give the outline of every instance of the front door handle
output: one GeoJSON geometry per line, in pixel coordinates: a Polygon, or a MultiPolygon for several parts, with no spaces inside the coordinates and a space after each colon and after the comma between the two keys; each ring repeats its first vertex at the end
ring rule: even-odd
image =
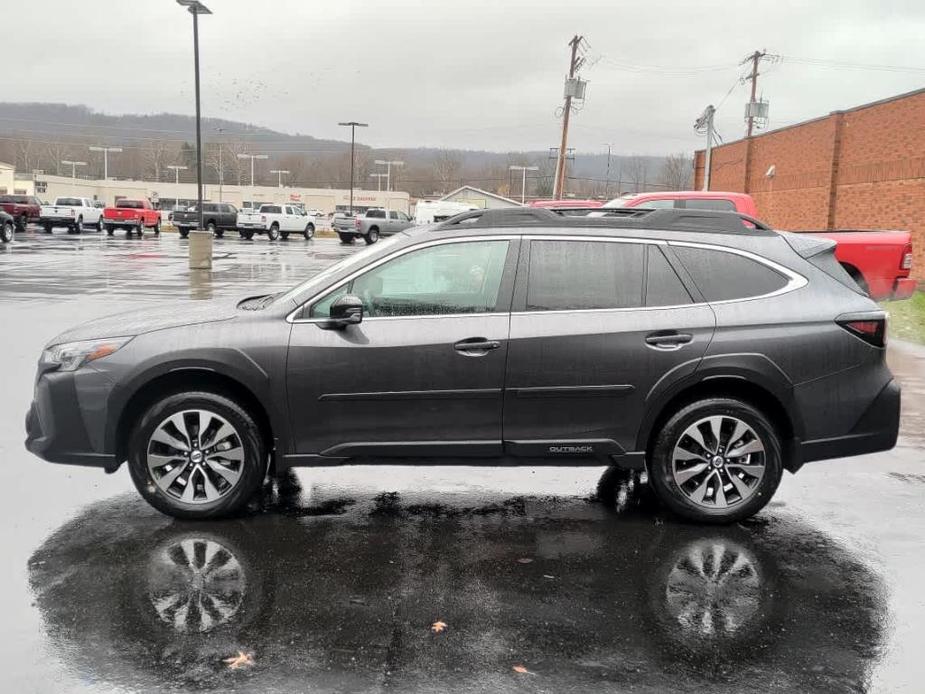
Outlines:
{"type": "Polygon", "coordinates": [[[649,334],[645,339],[646,343],[657,348],[667,349],[678,348],[692,341],[693,336],[688,333],[681,333],[674,331],[665,331],[649,334]]]}
{"type": "Polygon", "coordinates": [[[469,356],[478,356],[501,347],[501,342],[480,337],[468,338],[460,341],[454,344],[454,349],[462,354],[469,356]]]}

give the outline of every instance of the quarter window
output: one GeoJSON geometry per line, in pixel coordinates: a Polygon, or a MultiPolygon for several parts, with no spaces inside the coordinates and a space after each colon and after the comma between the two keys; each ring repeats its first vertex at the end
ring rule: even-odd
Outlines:
{"type": "Polygon", "coordinates": [[[508,240],[494,240],[442,244],[410,252],[377,267],[334,290],[313,305],[309,314],[312,318],[329,317],[332,301],[345,294],[354,294],[363,301],[365,315],[372,317],[392,317],[496,312],[509,244],[508,240]]]}
{"type": "Polygon", "coordinates": [[[673,246],[674,251],[708,302],[741,299],[765,295],[781,289],[787,285],[788,278],[764,264],[735,253],[711,249],[682,246],[673,246]]]}
{"type": "Polygon", "coordinates": [[[648,252],[645,305],[649,307],[670,306],[677,306],[691,303],[691,296],[660,248],[654,245],[649,245],[648,252]]]}
{"type": "Polygon", "coordinates": [[[527,311],[600,309],[639,307],[643,305],[644,245],[635,243],[587,241],[531,241],[529,271],[526,301],[527,311]]]}

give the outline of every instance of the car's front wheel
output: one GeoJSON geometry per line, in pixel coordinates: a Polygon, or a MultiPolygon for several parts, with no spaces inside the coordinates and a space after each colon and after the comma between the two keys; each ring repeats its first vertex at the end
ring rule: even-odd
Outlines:
{"type": "Polygon", "coordinates": [[[376,243],[379,239],[379,230],[375,227],[371,227],[367,233],[364,237],[364,239],[367,245],[371,245],[376,243]]]}
{"type": "Polygon", "coordinates": [[[13,222],[7,220],[0,223],[0,242],[4,243],[8,243],[12,241],[14,237],[14,227],[13,222]]]}
{"type": "Polygon", "coordinates": [[[313,224],[309,223],[306,227],[303,233],[305,240],[311,240],[313,237],[315,232],[315,228],[313,224]]]}
{"type": "Polygon", "coordinates": [[[215,518],[234,514],[242,509],[260,489],[267,467],[267,455],[261,434],[252,416],[236,402],[224,396],[208,392],[191,392],[167,396],[149,407],[130,436],[128,461],[133,482],[141,495],[159,511],[178,518],[191,519],[215,518]]]}
{"type": "Polygon", "coordinates": [[[267,236],[270,241],[275,241],[280,237],[280,233],[279,224],[273,223],[267,231],[267,236]]]}
{"type": "Polygon", "coordinates": [[[763,413],[751,405],[737,399],[716,397],[696,401],[681,408],[669,418],[655,440],[648,463],[651,483],[660,500],[678,515],[696,521],[710,523],[733,523],[755,514],[768,503],[778,487],[783,472],[780,440],[775,428],[763,413]]]}

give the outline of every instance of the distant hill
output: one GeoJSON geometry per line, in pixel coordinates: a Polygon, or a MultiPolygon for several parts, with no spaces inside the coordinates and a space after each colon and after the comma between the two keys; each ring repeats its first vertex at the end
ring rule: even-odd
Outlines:
{"type": "MultiPolygon", "coordinates": [[[[52,166],[50,156],[44,163],[36,154],[31,160],[26,148],[44,151],[65,144],[104,144],[139,151],[136,161],[142,161],[141,152],[168,142],[177,149],[195,143],[195,118],[171,113],[113,115],[98,112],[86,106],[49,103],[0,103],[0,158],[18,159],[18,167],[52,166]]],[[[406,165],[400,174],[410,183],[420,183],[417,193],[426,194],[437,184],[427,179],[440,161],[449,162],[455,179],[445,175],[442,189],[453,183],[466,183],[491,189],[520,190],[508,174],[510,164],[540,165],[543,171],[530,175],[550,177],[554,163],[546,151],[500,153],[475,150],[444,150],[432,148],[371,148],[357,144],[358,153],[365,154],[366,166],[372,170],[372,160],[380,158],[403,160],[406,165]]],[[[213,118],[203,118],[202,127],[204,150],[212,143],[225,142],[241,151],[268,153],[273,161],[292,167],[294,157],[317,165],[298,167],[307,182],[320,184],[324,182],[322,169],[331,167],[335,159],[343,160],[349,148],[349,142],[316,138],[309,135],[284,133],[253,124],[213,118]]],[[[616,181],[622,171],[624,188],[649,187],[658,180],[665,158],[614,154],[611,159],[608,191],[618,193],[616,181]]],[[[607,171],[607,155],[600,153],[577,153],[569,168],[570,188],[576,190],[592,189],[602,193],[607,171]]],[[[343,172],[337,171],[337,179],[327,184],[340,184],[343,172]]],[[[135,171],[125,171],[122,175],[134,175],[135,171]]]]}

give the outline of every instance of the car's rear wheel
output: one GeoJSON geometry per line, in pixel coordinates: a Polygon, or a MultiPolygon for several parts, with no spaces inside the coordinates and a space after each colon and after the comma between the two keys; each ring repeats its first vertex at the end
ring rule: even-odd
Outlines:
{"type": "Polygon", "coordinates": [[[43,228],[45,234],[52,234],[53,232],[53,225],[51,224],[45,224],[43,228]]]}
{"type": "Polygon", "coordinates": [[[242,231],[241,233],[241,237],[246,240],[250,240],[254,237],[254,232],[252,231],[242,231]]]}
{"type": "Polygon", "coordinates": [[[95,228],[96,232],[102,232],[104,227],[104,226],[101,219],[96,223],[95,228]]]}
{"type": "Polygon", "coordinates": [[[377,227],[371,227],[368,231],[364,238],[367,245],[371,245],[375,243],[379,240],[379,231],[377,227]]]}
{"type": "Polygon", "coordinates": [[[112,236],[114,235],[114,227],[111,225],[106,224],[108,225],[105,225],[105,230],[107,234],[107,235],[112,236]]]}
{"type": "Polygon", "coordinates": [[[341,243],[345,245],[350,245],[354,243],[355,239],[355,235],[349,234],[338,233],[341,243]]]}
{"type": "Polygon", "coordinates": [[[217,230],[215,223],[211,221],[207,223],[206,227],[206,231],[208,231],[215,235],[217,230]]]}
{"type": "Polygon", "coordinates": [[[315,232],[315,228],[313,224],[309,223],[303,232],[303,235],[306,240],[311,240],[313,237],[315,232]]]}
{"type": "Polygon", "coordinates": [[[3,221],[0,225],[0,242],[4,243],[8,243],[12,241],[14,237],[14,224],[10,221],[3,221]]]}
{"type": "Polygon", "coordinates": [[[153,232],[155,236],[159,236],[161,232],[160,223],[160,219],[157,219],[153,227],[153,232]]]}
{"type": "Polygon", "coordinates": [[[267,235],[269,240],[274,241],[278,239],[280,234],[279,225],[274,222],[267,231],[267,235]]]}
{"type": "Polygon", "coordinates": [[[223,238],[224,232],[224,230],[220,229],[216,229],[214,232],[214,236],[219,239],[223,238]]]}
{"type": "Polygon", "coordinates": [[[189,228],[183,227],[179,227],[178,231],[180,238],[187,239],[189,235],[189,228]]]}
{"type": "Polygon", "coordinates": [[[190,392],[167,396],[149,408],[131,434],[128,453],[129,468],[134,483],[140,494],[155,508],[171,516],[188,519],[214,518],[233,514],[241,510],[260,489],[267,467],[267,454],[259,429],[250,414],[236,402],[226,397],[211,392],[190,392]]]}
{"type": "Polygon", "coordinates": [[[17,231],[25,231],[27,223],[25,216],[21,215],[16,218],[15,223],[15,227],[17,231]]]}
{"type": "Polygon", "coordinates": [[[779,485],[782,473],[781,445],[777,432],[765,415],[751,405],[736,399],[719,397],[696,401],[683,407],[670,417],[657,436],[648,462],[650,479],[654,490],[662,502],[679,515],[691,520],[709,523],[729,523],[739,521],[756,513],[768,503],[779,485]]]}

